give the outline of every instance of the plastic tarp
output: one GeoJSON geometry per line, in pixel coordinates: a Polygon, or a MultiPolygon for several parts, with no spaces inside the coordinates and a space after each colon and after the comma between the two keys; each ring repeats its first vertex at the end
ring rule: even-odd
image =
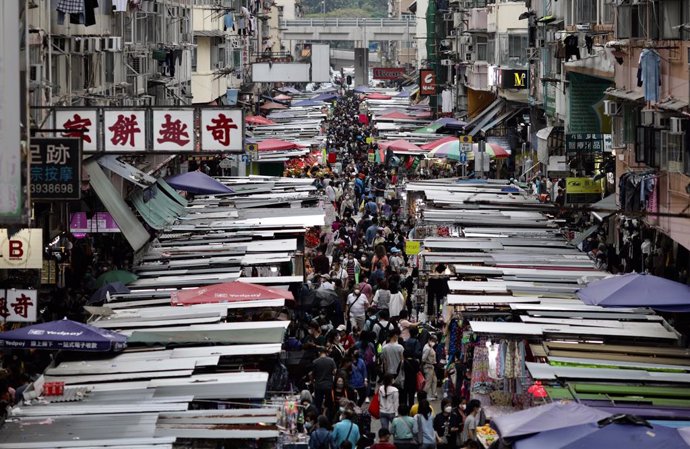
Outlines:
{"type": "Polygon", "coordinates": [[[289,291],[266,287],[261,285],[238,282],[229,282],[195,289],[175,291],[171,295],[171,301],[172,305],[185,305],[234,302],[247,301],[257,301],[279,299],[294,300],[293,295],[289,291]]]}
{"type": "Polygon", "coordinates": [[[595,423],[600,420],[609,417],[610,413],[602,412],[595,408],[589,407],[573,402],[556,402],[501,416],[495,418],[494,423],[500,436],[504,438],[511,438],[533,434],[550,430],[590,423],[595,423]]]}
{"type": "Polygon", "coordinates": [[[301,148],[303,147],[299,144],[279,139],[268,139],[258,142],[258,151],[272,151],[289,150],[301,148]]]}
{"type": "Polygon", "coordinates": [[[139,221],[120,194],[115,188],[98,163],[94,160],[84,161],[84,168],[89,175],[89,180],[90,184],[107,210],[112,216],[125,237],[132,248],[137,251],[143,247],[148,241],[150,237],[149,233],[139,221]]]}
{"type": "Polygon", "coordinates": [[[168,187],[168,190],[160,185],[166,181],[158,180],[157,184],[145,190],[139,190],[133,193],[130,199],[137,210],[148,225],[157,230],[163,229],[167,226],[175,222],[180,216],[185,214],[185,206],[174,198],[181,197],[178,193],[168,187]]]}
{"type": "Polygon", "coordinates": [[[690,311],[690,286],[670,280],[649,274],[630,273],[622,275],[616,275],[589,283],[586,287],[578,290],[576,295],[586,304],[597,305],[604,307],[650,307],[658,310],[681,311],[690,311]]]}
{"type": "Polygon", "coordinates": [[[172,187],[176,189],[185,191],[194,194],[222,194],[233,193],[234,191],[217,180],[199,171],[192,171],[167,178],[166,182],[172,187]]]}

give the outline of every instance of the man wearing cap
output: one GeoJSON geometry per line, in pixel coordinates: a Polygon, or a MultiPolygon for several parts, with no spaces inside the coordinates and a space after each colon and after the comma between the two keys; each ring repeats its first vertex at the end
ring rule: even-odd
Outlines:
{"type": "Polygon", "coordinates": [[[355,344],[354,339],[351,334],[347,333],[345,324],[340,324],[336,329],[338,333],[339,341],[345,351],[348,351],[355,344]]]}
{"type": "Polygon", "coordinates": [[[401,267],[404,265],[404,260],[402,256],[401,252],[396,246],[390,249],[389,264],[392,271],[396,272],[400,272],[401,267]]]}

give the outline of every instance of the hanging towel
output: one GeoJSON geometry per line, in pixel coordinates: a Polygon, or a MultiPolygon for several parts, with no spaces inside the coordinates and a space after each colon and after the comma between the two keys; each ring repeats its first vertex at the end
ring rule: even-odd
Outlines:
{"type": "Polygon", "coordinates": [[[58,0],[57,4],[56,9],[66,14],[79,14],[84,12],[84,0],[58,0]]]}
{"type": "Polygon", "coordinates": [[[84,25],[88,27],[96,24],[95,10],[99,5],[98,0],[84,0],[84,10],[85,14],[84,21],[84,25]]]}

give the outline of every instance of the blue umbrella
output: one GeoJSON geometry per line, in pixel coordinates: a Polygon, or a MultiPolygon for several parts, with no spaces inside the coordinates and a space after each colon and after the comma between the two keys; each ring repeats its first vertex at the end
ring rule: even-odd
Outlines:
{"type": "Polygon", "coordinates": [[[609,449],[617,447],[635,449],[686,449],[690,447],[679,429],[662,426],[657,426],[627,423],[615,423],[600,425],[591,423],[548,431],[514,442],[513,449],[609,449]]]}
{"type": "Polygon", "coordinates": [[[117,333],[70,320],[66,319],[32,325],[6,332],[0,332],[0,347],[9,348],[32,348],[39,349],[102,352],[125,349],[127,337],[117,333]]]}
{"type": "Polygon", "coordinates": [[[233,193],[233,190],[211,177],[200,171],[195,171],[177,175],[176,175],[166,179],[167,183],[174,188],[194,194],[222,194],[233,193]]]}
{"type": "Polygon", "coordinates": [[[329,102],[338,98],[338,95],[331,93],[322,93],[311,98],[312,100],[317,101],[329,102]]]}
{"type": "Polygon", "coordinates": [[[98,303],[104,301],[106,298],[108,293],[113,294],[130,293],[130,289],[121,282],[113,282],[105,285],[96,290],[90,297],[87,303],[90,304],[98,303]]]}
{"type": "Polygon", "coordinates": [[[649,307],[660,310],[673,311],[690,311],[690,286],[649,274],[629,273],[622,275],[617,275],[591,282],[585,287],[577,291],[577,296],[586,304],[607,307],[649,307]]]}
{"type": "Polygon", "coordinates": [[[292,103],[291,106],[296,107],[305,107],[318,106],[322,106],[324,102],[311,99],[307,99],[298,101],[292,103]]]}
{"type": "Polygon", "coordinates": [[[591,423],[595,423],[612,415],[591,407],[572,402],[555,402],[496,417],[493,422],[501,438],[513,438],[562,428],[591,423]]]}

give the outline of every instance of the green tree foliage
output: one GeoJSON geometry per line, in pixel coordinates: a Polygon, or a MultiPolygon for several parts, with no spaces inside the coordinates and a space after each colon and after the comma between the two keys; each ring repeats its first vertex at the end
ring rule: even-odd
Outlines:
{"type": "MultiPolygon", "coordinates": [[[[387,0],[325,0],[325,5],[326,17],[387,17],[387,0]]],[[[305,17],[322,17],[324,6],[321,0],[303,0],[305,17]]]]}

